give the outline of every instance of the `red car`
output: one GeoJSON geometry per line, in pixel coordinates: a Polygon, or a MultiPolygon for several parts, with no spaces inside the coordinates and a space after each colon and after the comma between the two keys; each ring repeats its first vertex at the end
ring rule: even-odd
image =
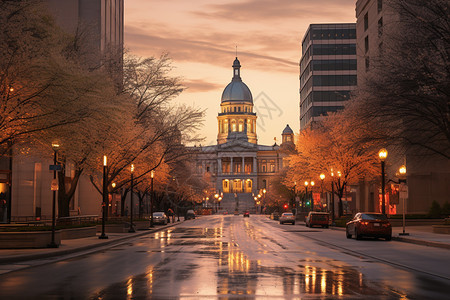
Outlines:
{"type": "Polygon", "coordinates": [[[329,214],[325,212],[312,212],[311,210],[305,220],[305,223],[306,227],[307,227],[319,226],[327,228],[329,227],[329,214]]]}
{"type": "Polygon", "coordinates": [[[380,213],[357,213],[351,221],[346,224],[346,237],[350,239],[354,235],[357,240],[361,240],[363,236],[368,237],[368,236],[377,238],[381,237],[388,241],[392,239],[392,229],[391,225],[389,221],[385,215],[380,213]]]}
{"type": "Polygon", "coordinates": [[[249,212],[248,211],[244,213],[243,216],[244,217],[249,217],[249,212]]]}

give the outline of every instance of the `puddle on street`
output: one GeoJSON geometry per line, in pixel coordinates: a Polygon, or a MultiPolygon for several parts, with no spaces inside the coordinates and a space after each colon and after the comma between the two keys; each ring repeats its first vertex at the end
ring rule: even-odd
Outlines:
{"type": "MultiPolygon", "coordinates": [[[[371,282],[358,269],[340,265],[334,265],[335,260],[327,258],[322,260],[306,258],[298,261],[297,265],[278,266],[273,264],[267,265],[272,257],[274,262],[281,259],[275,257],[276,253],[269,252],[264,254],[268,256],[264,261],[251,259],[233,243],[224,242],[221,238],[225,235],[221,228],[208,229],[204,228],[176,228],[170,231],[161,232],[154,237],[159,241],[165,252],[176,254],[171,259],[167,258],[154,266],[149,266],[147,273],[131,277],[124,281],[110,286],[92,296],[91,299],[130,299],[193,298],[200,296],[205,296],[224,299],[265,297],[330,299],[408,299],[408,296],[401,294],[388,286],[371,282]]],[[[255,254],[261,255],[261,252],[255,250],[255,254]]]]}

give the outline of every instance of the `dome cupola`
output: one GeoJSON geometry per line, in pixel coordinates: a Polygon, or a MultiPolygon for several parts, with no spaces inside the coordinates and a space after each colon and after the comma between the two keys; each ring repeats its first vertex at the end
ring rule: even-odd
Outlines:
{"type": "Polygon", "coordinates": [[[246,102],[253,103],[253,100],[251,92],[247,85],[243,82],[240,76],[240,69],[241,67],[240,62],[236,56],[232,66],[233,68],[233,77],[231,82],[227,85],[222,94],[221,102],[229,102],[227,101],[236,102],[246,102]]]}

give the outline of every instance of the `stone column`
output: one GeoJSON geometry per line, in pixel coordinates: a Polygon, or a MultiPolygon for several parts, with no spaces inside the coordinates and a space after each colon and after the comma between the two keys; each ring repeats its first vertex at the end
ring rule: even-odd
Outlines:
{"type": "Polygon", "coordinates": [[[253,168],[252,173],[255,174],[257,173],[257,161],[256,157],[253,157],[253,168]]]}
{"type": "Polygon", "coordinates": [[[222,175],[222,159],[220,158],[218,158],[218,174],[219,176],[222,175]]]}
{"type": "Polygon", "coordinates": [[[234,172],[233,163],[233,157],[231,157],[230,160],[230,172],[233,173],[234,172]]]}
{"type": "Polygon", "coordinates": [[[246,158],[242,157],[242,168],[241,173],[245,173],[245,159],[246,158]]]}

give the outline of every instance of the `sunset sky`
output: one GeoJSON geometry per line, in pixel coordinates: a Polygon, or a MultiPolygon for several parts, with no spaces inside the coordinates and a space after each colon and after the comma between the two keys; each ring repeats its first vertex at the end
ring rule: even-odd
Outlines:
{"type": "Polygon", "coordinates": [[[310,23],[338,23],[355,22],[355,0],[190,0],[126,0],[125,5],[125,46],[134,54],[141,56],[159,56],[164,52],[168,52],[173,61],[174,75],[183,77],[183,84],[189,88],[179,96],[175,101],[200,107],[206,109],[205,125],[200,133],[205,139],[202,145],[216,144],[217,132],[217,115],[223,90],[232,78],[232,66],[237,45],[237,54],[242,66],[240,75],[252,92],[258,118],[257,131],[259,144],[273,144],[274,138],[281,142],[281,132],[288,123],[295,133],[299,130],[299,61],[301,57],[301,40],[310,23]]]}

